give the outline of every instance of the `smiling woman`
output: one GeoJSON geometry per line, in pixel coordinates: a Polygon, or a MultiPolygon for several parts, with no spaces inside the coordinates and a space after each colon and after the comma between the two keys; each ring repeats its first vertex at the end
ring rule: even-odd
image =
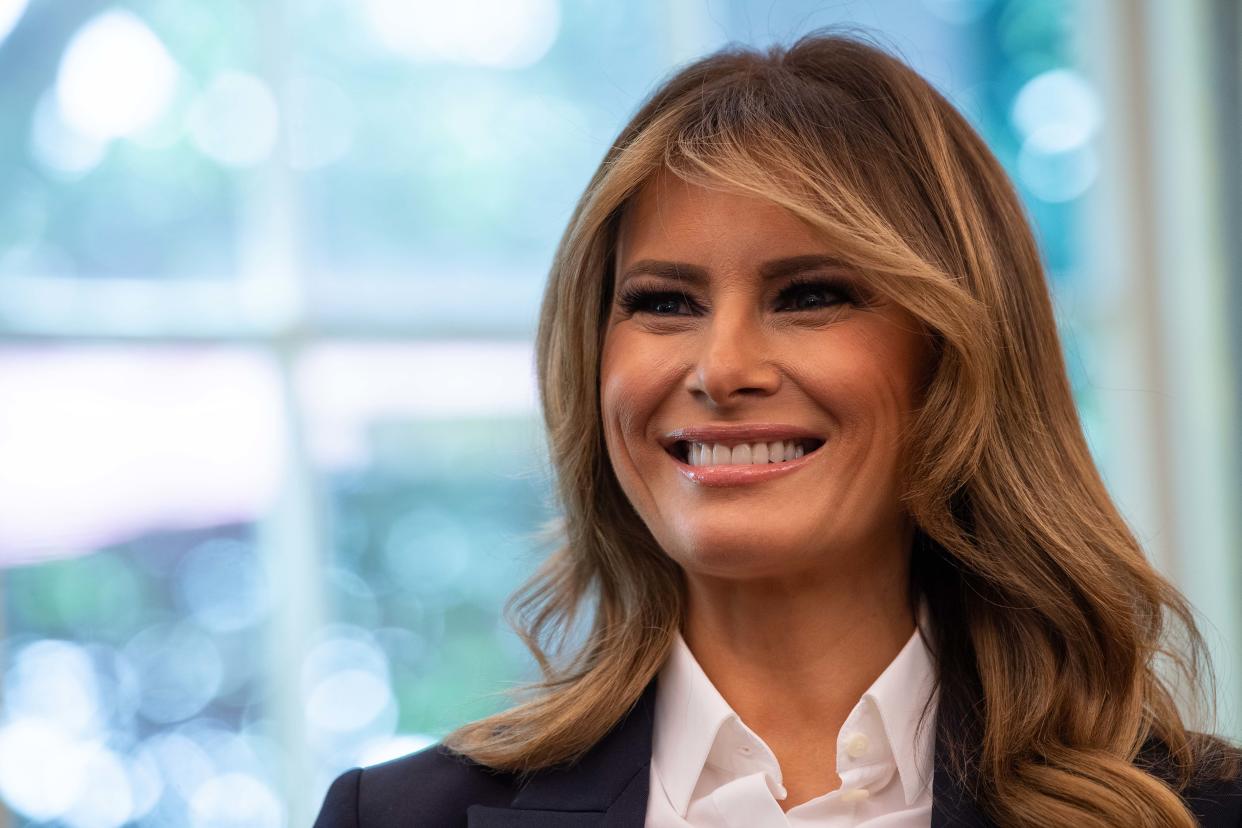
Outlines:
{"type": "Polygon", "coordinates": [[[1151,566],[1104,488],[1078,424],[1038,250],[1006,174],[967,123],[924,79],[883,51],[855,38],[820,34],[765,52],[728,48],[682,69],[657,90],[619,136],[585,191],[559,247],[545,294],[537,342],[540,393],[564,515],[561,546],[510,604],[544,675],[514,708],[462,727],[428,750],[336,780],[317,824],[521,826],[950,826],[1242,826],[1242,787],[1235,749],[1187,729],[1168,677],[1198,687],[1203,648],[1187,603],[1151,566]],[[583,643],[566,644],[586,609],[594,609],[583,643]]]}

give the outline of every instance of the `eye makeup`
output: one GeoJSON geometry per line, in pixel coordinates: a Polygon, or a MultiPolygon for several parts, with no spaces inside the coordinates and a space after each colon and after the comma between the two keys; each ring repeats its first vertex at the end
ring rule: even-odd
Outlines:
{"type": "MultiPolygon", "coordinates": [[[[777,296],[777,310],[805,313],[820,311],[843,304],[860,306],[864,304],[858,290],[849,280],[822,276],[799,276],[791,279],[777,296]],[[809,306],[797,304],[798,299],[820,296],[820,303],[809,306]]],[[[637,284],[623,287],[617,298],[617,305],[628,315],[643,313],[659,316],[674,316],[685,315],[673,310],[662,310],[684,305],[690,313],[703,311],[699,303],[682,291],[657,289],[637,284]]]]}

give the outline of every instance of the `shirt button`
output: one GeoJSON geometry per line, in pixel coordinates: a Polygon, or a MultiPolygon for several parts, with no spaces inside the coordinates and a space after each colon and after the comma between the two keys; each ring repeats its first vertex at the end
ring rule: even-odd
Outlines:
{"type": "Polygon", "coordinates": [[[744,755],[749,756],[752,752],[752,747],[743,745],[737,748],[738,752],[744,755]]]}
{"type": "Polygon", "coordinates": [[[866,735],[860,732],[856,732],[847,736],[845,742],[845,749],[848,756],[852,758],[859,758],[866,752],[869,746],[869,741],[866,735]]]}
{"type": "Polygon", "coordinates": [[[870,791],[865,788],[849,789],[842,792],[841,799],[844,802],[856,802],[866,800],[870,795],[870,791]]]}

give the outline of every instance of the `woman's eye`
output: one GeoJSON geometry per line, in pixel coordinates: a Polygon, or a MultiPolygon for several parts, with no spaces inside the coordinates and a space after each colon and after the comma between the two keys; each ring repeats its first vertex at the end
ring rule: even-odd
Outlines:
{"type": "Polygon", "coordinates": [[[650,312],[660,315],[668,315],[676,313],[683,302],[680,298],[670,297],[664,298],[656,298],[650,301],[650,312]]]}
{"type": "Polygon", "coordinates": [[[792,310],[815,310],[833,306],[849,300],[848,292],[842,288],[827,282],[811,282],[809,283],[792,285],[784,289],[780,295],[782,307],[792,306],[792,310]]]}
{"type": "Polygon", "coordinates": [[[677,315],[681,307],[689,304],[689,300],[682,294],[665,292],[643,291],[628,292],[620,298],[620,306],[628,313],[649,313],[659,316],[670,316],[677,315]]]}

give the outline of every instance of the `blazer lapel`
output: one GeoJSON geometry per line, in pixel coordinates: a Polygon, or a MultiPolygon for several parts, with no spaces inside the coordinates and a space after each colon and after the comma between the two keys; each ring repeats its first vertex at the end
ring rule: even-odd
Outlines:
{"type": "Polygon", "coordinates": [[[994,823],[987,819],[978,808],[974,800],[961,786],[943,764],[937,763],[934,771],[933,794],[933,802],[930,828],[995,828],[994,823]]]}
{"type": "MultiPolygon", "coordinates": [[[[930,827],[935,828],[995,828],[994,823],[982,814],[971,792],[965,789],[955,773],[950,772],[951,765],[947,745],[942,734],[946,729],[959,727],[961,723],[941,720],[936,722],[936,731],[932,793],[933,803],[930,827]]],[[[942,710],[938,716],[946,712],[942,710]]]]}
{"type": "Polygon", "coordinates": [[[546,770],[535,775],[518,792],[508,807],[473,805],[467,809],[467,828],[643,828],[647,806],[656,683],[654,678],[625,718],[589,752],[573,765],[546,770]]]}

